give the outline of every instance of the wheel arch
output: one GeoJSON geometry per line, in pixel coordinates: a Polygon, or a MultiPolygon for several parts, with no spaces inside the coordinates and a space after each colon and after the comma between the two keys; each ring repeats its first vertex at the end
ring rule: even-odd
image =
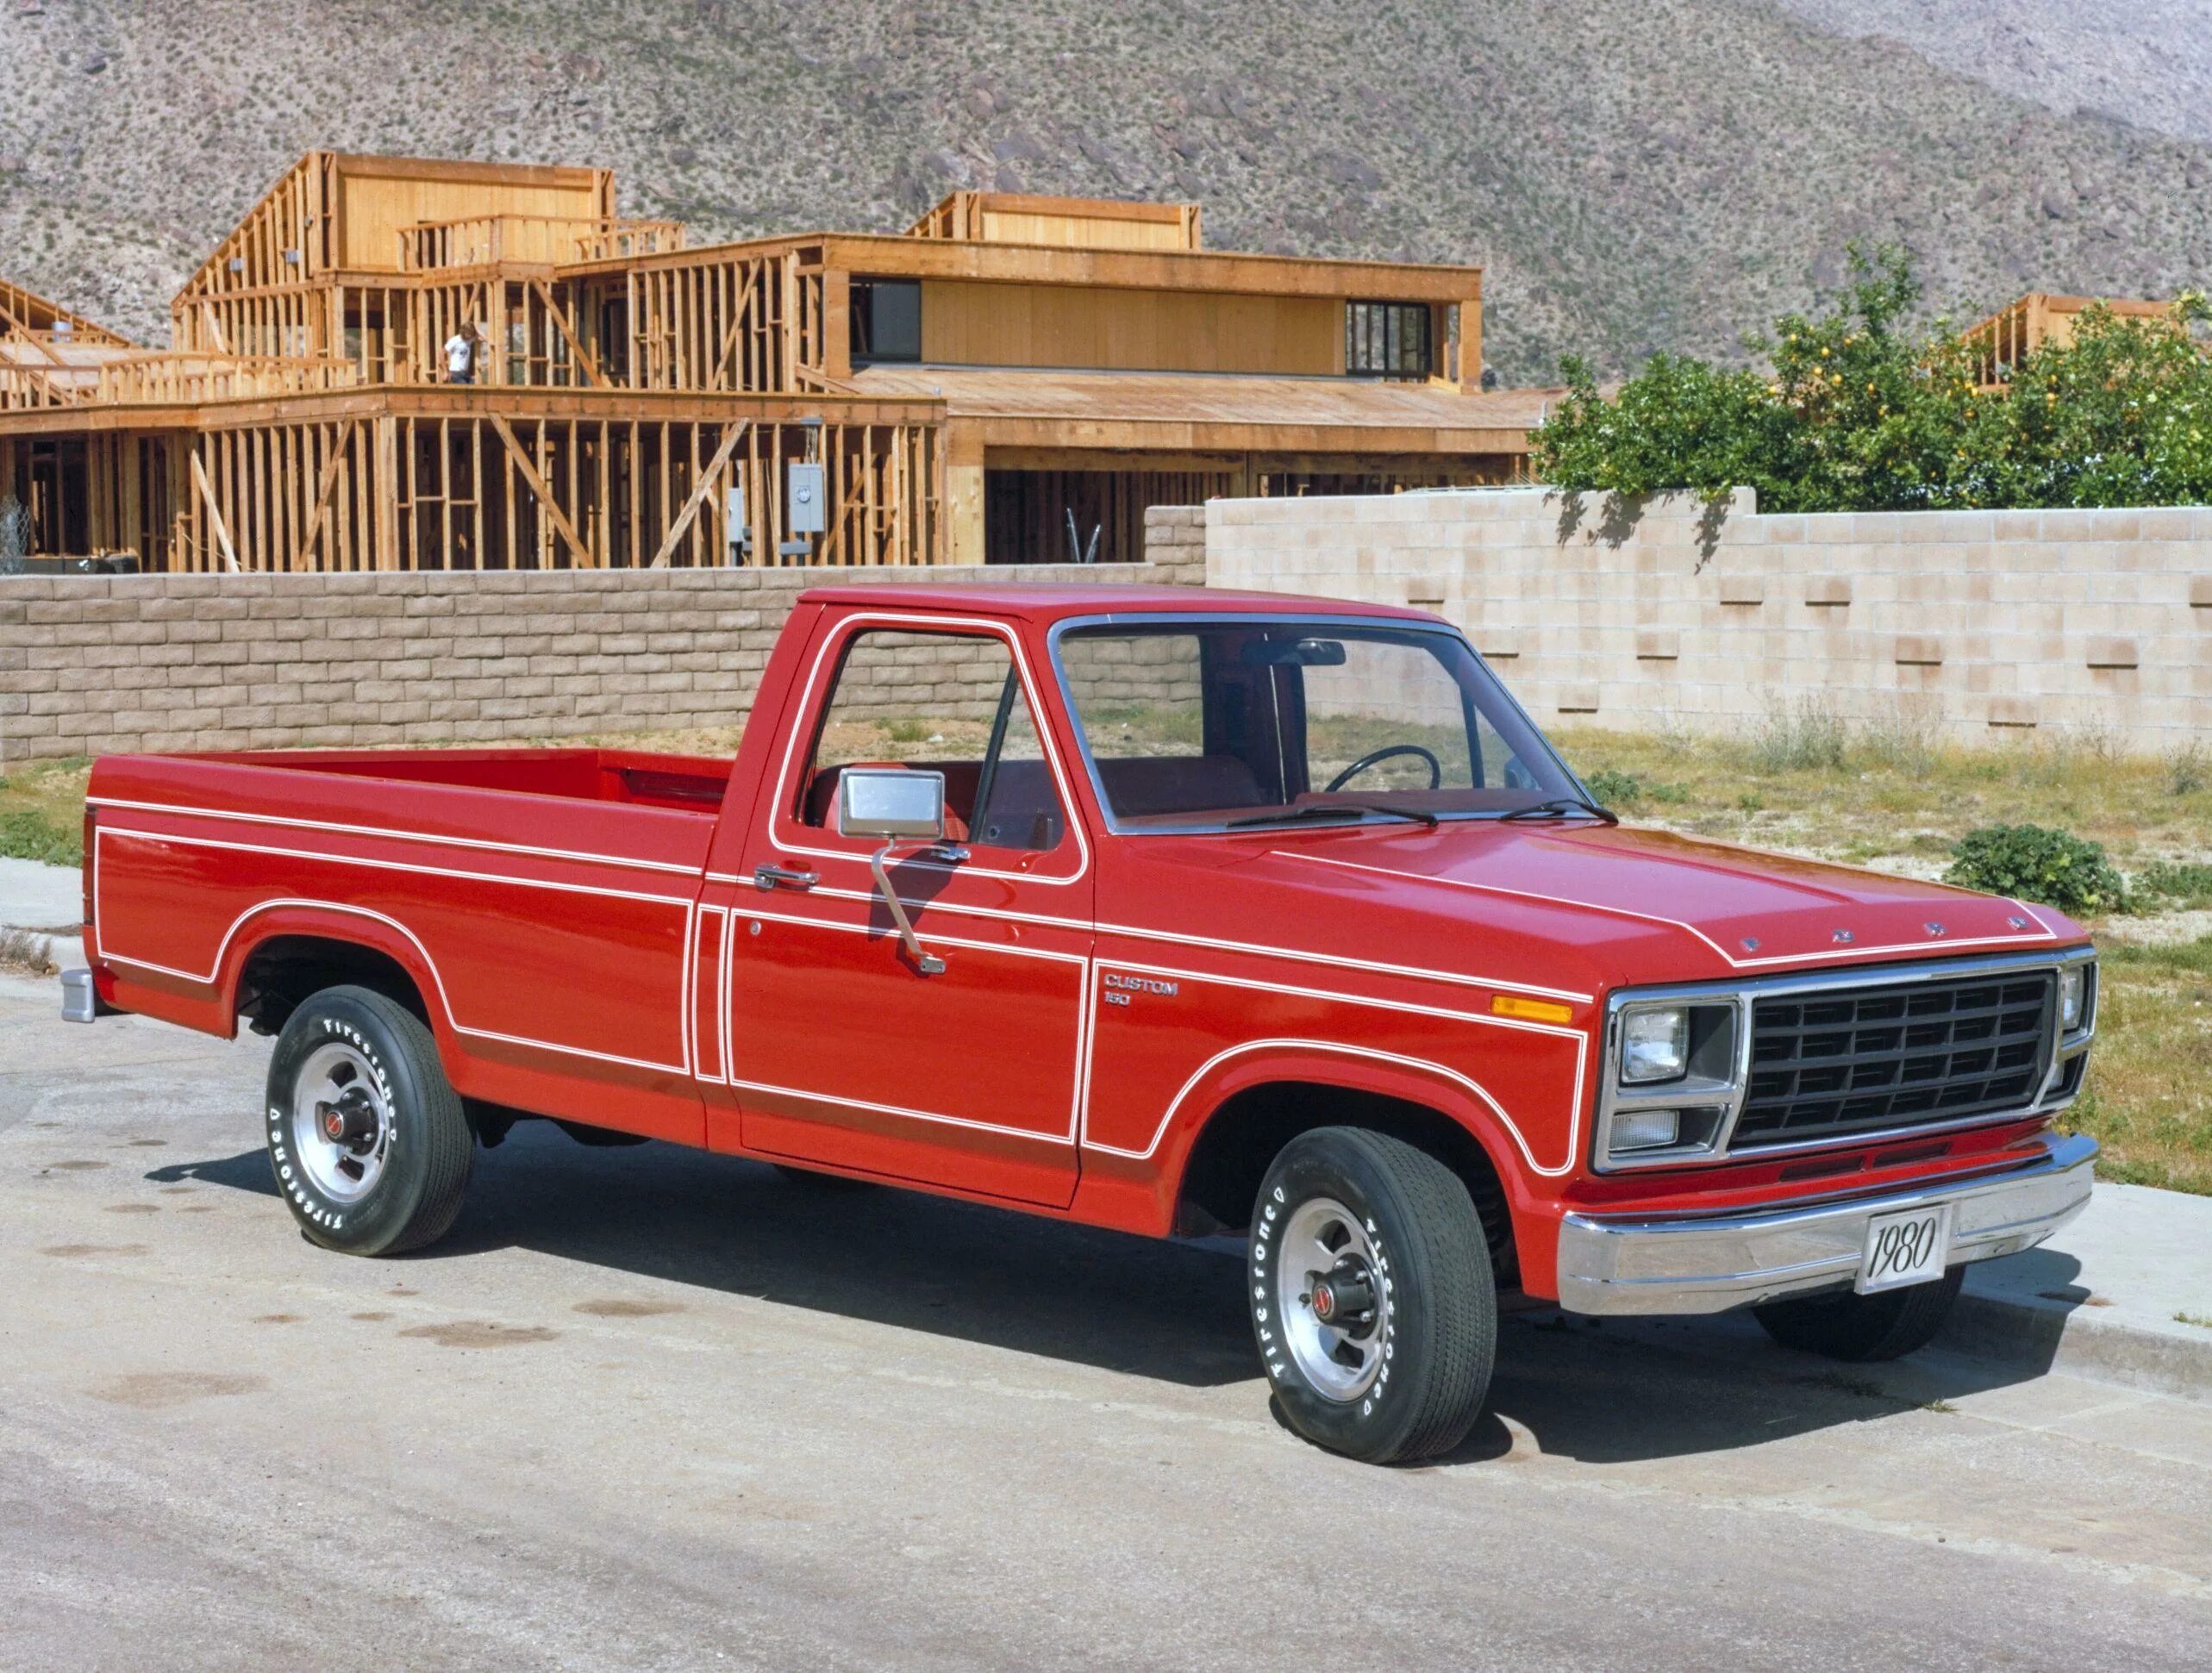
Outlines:
{"type": "Polygon", "coordinates": [[[1300,1132],[1323,1126],[1351,1126],[1389,1133],[1438,1156],[1467,1183],[1502,1276],[1515,1268],[1514,1210],[1526,1192],[1512,1133],[1500,1107],[1478,1083],[1442,1065],[1328,1041],[1256,1041],[1218,1055],[1178,1095],[1163,1139],[1173,1144],[1174,1226],[1181,1233],[1243,1230],[1262,1175],[1282,1146],[1300,1132]]]}
{"type": "Polygon", "coordinates": [[[357,985],[384,994],[429,1026],[443,1052],[450,1048],[450,1021],[434,966],[419,940],[395,921],[363,908],[319,902],[275,902],[256,908],[234,927],[222,964],[220,989],[224,1016],[248,1021],[257,1033],[275,1033],[297,1005],[316,991],[334,985],[357,985]]]}

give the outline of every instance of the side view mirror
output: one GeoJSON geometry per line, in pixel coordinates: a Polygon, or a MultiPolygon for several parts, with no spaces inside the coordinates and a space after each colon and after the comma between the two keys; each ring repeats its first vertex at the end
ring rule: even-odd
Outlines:
{"type": "Polygon", "coordinates": [[[944,835],[946,790],[944,775],[938,771],[853,766],[843,769],[839,775],[838,829],[840,835],[890,840],[919,839],[939,841],[944,835]]]}
{"type": "Polygon", "coordinates": [[[945,831],[946,778],[940,771],[849,765],[839,773],[837,827],[840,836],[878,839],[884,844],[871,858],[871,869],[878,889],[897,927],[906,951],[922,976],[942,973],[947,966],[941,957],[924,951],[885,869],[885,861],[899,840],[918,840],[941,845],[945,831]]]}

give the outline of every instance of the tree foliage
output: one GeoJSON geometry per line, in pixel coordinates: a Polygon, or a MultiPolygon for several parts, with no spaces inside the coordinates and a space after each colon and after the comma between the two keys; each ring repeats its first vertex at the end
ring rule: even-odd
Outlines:
{"type": "Polygon", "coordinates": [[[1921,287],[1903,250],[1851,251],[1851,283],[1826,313],[1782,316],[1770,337],[1746,340],[1766,370],[1723,368],[1691,358],[1660,354],[1609,397],[1600,390],[1586,362],[1565,362],[1568,394],[1532,436],[1532,465],[1539,479],[1564,489],[1634,497],[1684,489],[1716,499],[1737,485],[1755,488],[1763,511],[1810,511],[2117,506],[2212,503],[2212,361],[2196,330],[2212,313],[2201,292],[2184,295],[2166,318],[2121,317],[2100,304],[2080,314],[2071,341],[2046,344],[1999,371],[2000,391],[1981,389],[1976,350],[1946,323],[1913,327],[1921,287]]]}

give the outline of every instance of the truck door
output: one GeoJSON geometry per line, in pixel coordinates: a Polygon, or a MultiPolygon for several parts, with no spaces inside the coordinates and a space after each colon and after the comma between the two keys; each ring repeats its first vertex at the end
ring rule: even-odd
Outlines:
{"type": "Polygon", "coordinates": [[[800,694],[745,842],[732,913],[728,1027],[741,1142],[747,1150],[1063,1207],[1072,1199],[1078,1171],[1078,1126],[1085,1061],[1092,888],[1088,840],[1073,818],[1065,763],[1038,722],[1038,672],[1006,624],[890,610],[828,616],[805,665],[800,694]],[[925,950],[944,964],[932,974],[909,957],[870,870],[878,842],[840,836],[834,815],[840,771],[861,763],[942,771],[947,786],[946,847],[897,846],[886,870],[925,950]]]}

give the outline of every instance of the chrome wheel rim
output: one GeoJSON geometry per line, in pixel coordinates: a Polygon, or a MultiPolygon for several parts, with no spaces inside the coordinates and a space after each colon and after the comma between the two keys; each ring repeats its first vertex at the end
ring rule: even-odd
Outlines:
{"type": "Polygon", "coordinates": [[[1301,1203],[1287,1218],[1277,1254],[1276,1302],[1286,1348],[1305,1382],[1325,1398],[1347,1404],[1359,1400],[1375,1385],[1390,1350],[1390,1302],[1389,1277],[1359,1217],[1334,1198],[1315,1197],[1301,1203]]]}
{"type": "Polygon", "coordinates": [[[391,1112],[379,1080],[365,1057],[352,1046],[334,1041],[322,1046],[310,1054],[297,1077],[290,1126],[294,1155],[312,1184],[327,1197],[342,1202],[356,1202],[373,1189],[386,1163],[391,1139],[391,1112]]]}

